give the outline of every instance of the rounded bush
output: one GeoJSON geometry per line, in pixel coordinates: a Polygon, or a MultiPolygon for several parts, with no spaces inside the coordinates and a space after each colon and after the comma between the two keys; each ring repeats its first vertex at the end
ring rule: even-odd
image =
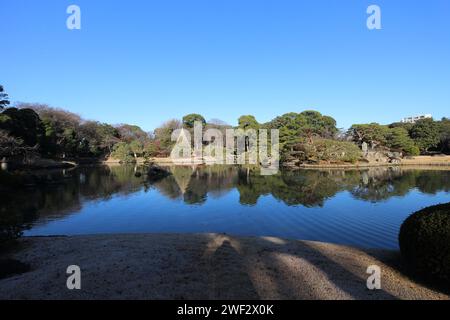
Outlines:
{"type": "Polygon", "coordinates": [[[402,256],[413,270],[425,278],[450,284],[450,203],[428,207],[419,211],[414,213],[405,220],[401,227],[399,235],[399,243],[402,256]]]}

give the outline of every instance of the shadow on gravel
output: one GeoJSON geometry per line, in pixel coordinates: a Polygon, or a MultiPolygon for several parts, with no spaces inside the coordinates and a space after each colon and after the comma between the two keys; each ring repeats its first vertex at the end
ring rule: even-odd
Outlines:
{"type": "Polygon", "coordinates": [[[14,259],[0,259],[0,279],[2,279],[15,275],[24,273],[29,271],[31,267],[27,264],[14,259]]]}

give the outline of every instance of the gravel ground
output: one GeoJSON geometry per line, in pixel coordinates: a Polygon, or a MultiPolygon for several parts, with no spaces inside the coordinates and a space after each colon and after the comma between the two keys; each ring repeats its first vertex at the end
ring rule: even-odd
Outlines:
{"type": "Polygon", "coordinates": [[[31,271],[0,280],[0,299],[450,299],[447,295],[428,288],[409,279],[398,271],[399,253],[394,251],[357,249],[345,246],[315,242],[285,240],[270,237],[246,238],[217,234],[113,234],[105,235],[63,237],[30,237],[22,239],[21,248],[12,257],[31,264],[31,271]],[[382,270],[381,289],[373,291],[367,289],[366,282],[368,275],[366,271],[369,265],[378,265],[382,270]],[[68,290],[66,286],[67,275],[66,270],[69,265],[78,265],[81,269],[81,290],[68,290]]]}

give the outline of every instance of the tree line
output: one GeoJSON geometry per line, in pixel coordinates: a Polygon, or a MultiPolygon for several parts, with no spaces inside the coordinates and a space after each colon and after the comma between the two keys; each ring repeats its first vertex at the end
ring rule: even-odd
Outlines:
{"type": "Polygon", "coordinates": [[[450,153],[450,119],[446,118],[442,118],[439,122],[432,119],[425,119],[412,123],[403,123],[399,122],[388,125],[381,125],[377,123],[353,125],[347,134],[352,138],[354,142],[361,144],[365,142],[373,148],[380,147],[386,147],[395,150],[401,151],[408,155],[414,155],[425,154],[431,151],[446,153],[450,153]]]}
{"type": "MultiPolygon", "coordinates": [[[[193,113],[185,116],[180,120],[174,119],[167,121],[150,133],[135,125],[125,124],[114,125],[83,119],[78,115],[68,111],[39,104],[20,103],[11,108],[9,98],[1,85],[0,87],[0,159],[7,158],[47,157],[52,158],[106,158],[111,157],[126,162],[133,162],[139,158],[162,157],[169,156],[174,143],[171,138],[172,132],[177,129],[182,128],[193,130],[195,121],[201,121],[204,129],[215,128],[224,131],[233,127],[222,121],[217,119],[206,121],[202,115],[193,113]]],[[[253,115],[243,115],[238,120],[238,129],[279,129],[281,160],[286,161],[292,160],[303,161],[331,161],[354,162],[361,158],[360,147],[364,142],[373,148],[384,148],[400,151],[407,155],[416,155],[436,151],[448,153],[450,149],[450,119],[444,118],[439,121],[425,119],[413,124],[397,123],[382,125],[375,123],[353,125],[346,133],[337,128],[335,119],[316,111],[309,110],[298,113],[292,112],[277,117],[267,123],[259,123],[253,115]]]]}

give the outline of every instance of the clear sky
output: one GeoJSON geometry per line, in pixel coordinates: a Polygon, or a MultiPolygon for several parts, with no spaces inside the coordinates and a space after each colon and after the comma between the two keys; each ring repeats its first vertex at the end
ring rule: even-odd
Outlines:
{"type": "Polygon", "coordinates": [[[450,0],[291,0],[129,0],[125,1],[99,0],[0,0],[0,25],[2,44],[0,52],[0,80],[13,101],[45,103],[75,112],[86,118],[111,123],[135,123],[150,131],[165,120],[193,112],[200,113],[207,119],[216,117],[235,125],[239,115],[252,114],[262,123],[284,113],[313,109],[334,117],[340,127],[348,127],[353,123],[371,122],[390,123],[410,115],[430,113],[437,119],[450,114],[450,0]],[[382,13],[382,30],[368,30],[366,26],[366,8],[373,3],[379,5],[382,13]],[[76,3],[81,9],[81,30],[66,29],[67,7],[76,3]]]}

